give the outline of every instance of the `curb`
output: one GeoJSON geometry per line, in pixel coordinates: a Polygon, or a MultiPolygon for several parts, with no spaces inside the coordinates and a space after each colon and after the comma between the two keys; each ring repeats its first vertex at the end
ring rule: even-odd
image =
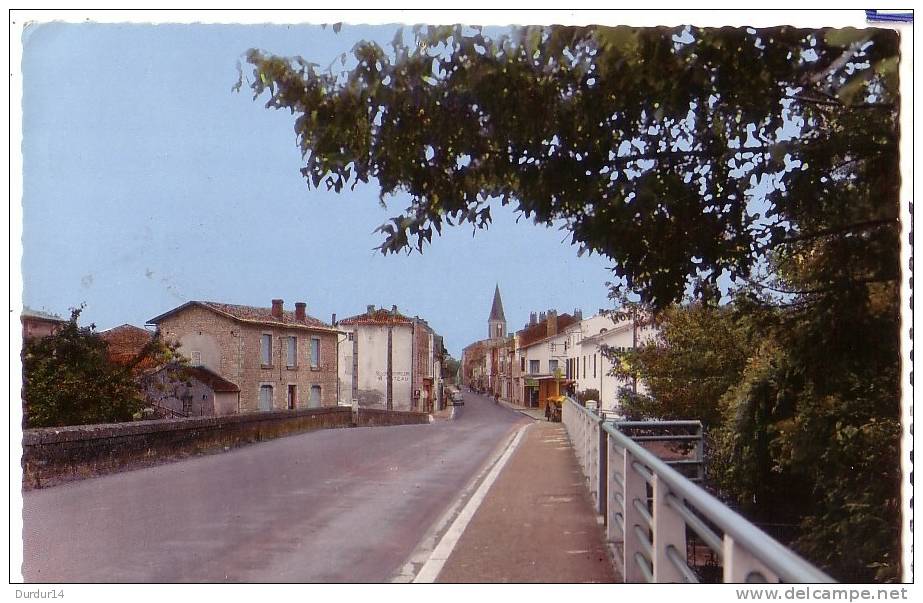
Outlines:
{"type": "Polygon", "coordinates": [[[520,407],[515,406],[505,401],[501,400],[498,402],[505,407],[509,409],[519,413],[528,418],[537,422],[542,420],[537,418],[526,412],[520,407]]]}

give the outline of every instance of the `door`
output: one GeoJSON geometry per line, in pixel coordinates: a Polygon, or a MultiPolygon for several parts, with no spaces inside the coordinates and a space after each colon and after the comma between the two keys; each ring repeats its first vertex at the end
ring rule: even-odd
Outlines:
{"type": "Polygon", "coordinates": [[[321,387],[317,385],[311,386],[311,391],[309,407],[312,408],[317,408],[321,407],[321,387]]]}
{"type": "Polygon", "coordinates": [[[287,396],[287,405],[288,409],[293,410],[296,408],[297,400],[297,385],[288,385],[287,396]]]}

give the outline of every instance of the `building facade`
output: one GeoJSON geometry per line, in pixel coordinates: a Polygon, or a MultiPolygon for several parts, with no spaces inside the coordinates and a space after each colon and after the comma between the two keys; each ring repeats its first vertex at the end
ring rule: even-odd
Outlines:
{"type": "Polygon", "coordinates": [[[620,412],[619,399],[619,390],[626,387],[642,394],[645,390],[644,384],[633,380],[621,379],[611,374],[613,364],[604,352],[608,348],[619,351],[633,348],[648,340],[655,332],[648,322],[637,319],[615,321],[606,313],[601,311],[597,315],[583,320],[569,332],[568,349],[566,364],[566,377],[574,393],[596,391],[594,397],[599,403],[602,410],[615,413],[620,412]]]}
{"type": "Polygon", "coordinates": [[[141,380],[147,403],[151,405],[155,415],[167,418],[230,415],[240,413],[240,388],[235,384],[219,376],[203,366],[164,366],[145,375],[141,380]]]}
{"type": "Polygon", "coordinates": [[[55,334],[61,327],[67,321],[59,316],[45,312],[24,308],[21,314],[21,319],[23,340],[37,338],[41,338],[55,334]]]}
{"type": "Polygon", "coordinates": [[[519,404],[527,407],[544,408],[548,398],[563,392],[568,385],[564,371],[567,354],[566,344],[571,326],[580,323],[575,315],[564,313],[559,315],[556,310],[530,314],[530,323],[516,335],[517,346],[515,357],[519,367],[519,404]]]}
{"type": "Polygon", "coordinates": [[[441,366],[444,355],[442,340],[422,318],[405,316],[394,306],[389,310],[369,305],[365,313],[339,320],[336,327],[345,333],[344,341],[340,344],[338,376],[342,401],[355,402],[358,406],[413,411],[432,411],[442,392],[441,366]]]}
{"type": "Polygon", "coordinates": [[[283,299],[274,299],[270,308],[201,301],[190,301],[150,320],[149,324],[156,325],[165,340],[179,343],[179,351],[195,366],[202,366],[240,388],[239,412],[246,412],[332,406],[337,405],[337,347],[339,330],[305,313],[306,303],[295,303],[295,312],[283,310],[283,299]]]}

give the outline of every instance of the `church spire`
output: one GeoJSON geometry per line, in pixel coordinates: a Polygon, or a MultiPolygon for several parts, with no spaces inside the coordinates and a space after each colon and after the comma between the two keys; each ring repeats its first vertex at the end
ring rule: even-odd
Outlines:
{"type": "Polygon", "coordinates": [[[501,299],[499,290],[499,286],[497,283],[495,290],[492,306],[489,318],[490,321],[496,320],[505,322],[505,318],[501,299]]]}
{"type": "Polygon", "coordinates": [[[506,333],[506,322],[499,290],[499,285],[497,284],[495,290],[490,315],[488,320],[489,328],[489,335],[490,339],[504,337],[506,333]]]}

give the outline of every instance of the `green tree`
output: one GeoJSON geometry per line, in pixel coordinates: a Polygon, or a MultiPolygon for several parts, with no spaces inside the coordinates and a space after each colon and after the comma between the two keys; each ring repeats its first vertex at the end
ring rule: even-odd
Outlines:
{"type": "Polygon", "coordinates": [[[444,362],[443,369],[443,374],[444,378],[453,380],[457,378],[460,368],[460,361],[451,356],[447,356],[444,362]]]}
{"type": "Polygon", "coordinates": [[[375,179],[383,199],[403,191],[411,205],[380,228],[385,253],[426,246],[445,224],[490,225],[490,203],[508,204],[537,224],[566,228],[582,252],[600,253],[612,260],[616,296],[636,292],[644,306],[659,314],[689,292],[699,303],[715,305],[723,279],[731,279],[734,311],[693,310],[675,315],[672,350],[649,349],[647,368],[662,399],[651,395],[646,413],[700,413],[718,429],[727,493],[759,518],[774,515],[773,504],[788,492],[797,503],[779,508],[804,527],[798,547],[841,579],[891,579],[897,576],[899,387],[898,37],[893,30],[858,30],[554,27],[528,27],[491,39],[475,28],[416,28],[409,44],[398,34],[387,51],[371,41],[356,45],[337,74],[302,60],[248,51],[249,83],[255,98],[268,94],[267,107],[292,111],[308,184],[337,190],[375,179]],[[707,336],[711,327],[748,342],[747,354],[707,336]],[[701,378],[724,366],[729,377],[706,386],[701,378]],[[692,376],[686,395],[675,380],[692,376]],[[695,359],[692,343],[707,345],[695,359]],[[708,398],[696,402],[692,390],[708,398]]]}
{"type": "Polygon", "coordinates": [[[614,362],[614,374],[623,379],[643,382],[647,391],[635,394],[630,387],[619,392],[621,408],[629,417],[641,419],[699,419],[708,428],[720,426],[725,422],[721,399],[729,389],[739,382],[750,352],[749,334],[739,322],[740,318],[731,306],[713,306],[696,302],[683,306],[670,306],[654,318],[654,336],[633,349],[617,351],[607,348],[602,351],[614,362]]]}
{"type": "Polygon", "coordinates": [[[873,229],[896,231],[896,162],[897,36],[890,30],[843,30],[584,27],[526,27],[494,39],[460,26],[416,28],[409,44],[399,30],[388,52],[374,42],[360,42],[343,61],[352,67],[334,74],[300,58],[285,58],[250,49],[245,58],[254,67],[249,82],[255,98],[268,93],[267,106],[295,113],[295,134],[305,158],[304,176],[309,184],[335,190],[376,179],[383,199],[399,191],[409,194],[412,204],[382,227],[382,252],[394,252],[413,246],[421,250],[443,226],[461,223],[489,226],[491,200],[498,200],[539,224],[563,223],[582,250],[611,257],[619,283],[659,309],[681,298],[691,276],[713,284],[723,275],[746,278],[770,252],[798,237],[808,237],[834,229],[845,235],[873,229]],[[845,213],[835,225],[802,220],[816,207],[836,201],[826,192],[831,174],[872,160],[876,165],[869,186],[884,185],[875,217],[863,210],[845,213]],[[845,117],[860,128],[848,131],[831,122],[845,117]]]}
{"type": "Polygon", "coordinates": [[[143,396],[136,379],[135,369],[140,363],[159,362],[175,356],[175,350],[165,345],[156,337],[128,364],[117,364],[109,361],[106,342],[95,332],[95,325],[80,328],[78,321],[82,308],[72,310],[71,318],[53,335],[25,341],[22,352],[23,368],[23,392],[24,427],[31,428],[132,421],[143,406],[143,396]]]}

